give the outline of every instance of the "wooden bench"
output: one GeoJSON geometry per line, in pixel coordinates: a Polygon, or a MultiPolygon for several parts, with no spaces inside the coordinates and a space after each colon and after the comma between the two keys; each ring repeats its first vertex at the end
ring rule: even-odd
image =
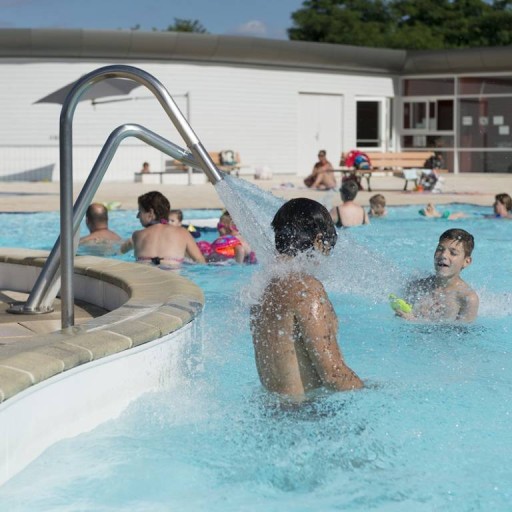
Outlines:
{"type": "MultiPolygon", "coordinates": [[[[425,161],[433,155],[434,151],[411,151],[409,152],[366,152],[371,162],[372,166],[372,170],[358,170],[348,167],[342,167],[335,169],[340,171],[345,175],[355,175],[359,182],[363,178],[367,180],[368,191],[371,191],[370,181],[370,177],[389,172],[395,176],[405,179],[405,182],[403,190],[407,190],[409,181],[413,182],[416,187],[418,184],[418,180],[424,167],[425,161]]],[[[444,169],[440,172],[447,172],[444,169]]]]}
{"type": "Polygon", "coordinates": [[[222,163],[221,158],[221,152],[220,151],[216,152],[209,152],[209,155],[216,167],[222,171],[228,173],[235,172],[236,176],[239,176],[239,172],[242,166],[240,156],[238,152],[234,152],[235,158],[235,163],[228,165],[222,163]]]}
{"type": "Polygon", "coordinates": [[[189,168],[188,166],[177,160],[164,160],[164,171],[152,171],[148,173],[144,173],[138,172],[134,173],[134,180],[136,183],[155,184],[168,184],[183,185],[202,184],[207,182],[206,176],[202,170],[189,168]]]}
{"type": "Polygon", "coordinates": [[[405,180],[403,191],[407,190],[409,182],[413,182],[414,186],[417,187],[421,171],[424,167],[425,161],[433,155],[433,151],[412,151],[408,152],[387,152],[383,153],[375,152],[367,152],[372,164],[372,169],[390,170],[394,172],[392,174],[405,180]]]}

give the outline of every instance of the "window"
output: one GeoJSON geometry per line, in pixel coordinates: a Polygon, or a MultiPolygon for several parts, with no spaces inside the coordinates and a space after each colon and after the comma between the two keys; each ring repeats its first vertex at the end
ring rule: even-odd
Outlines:
{"type": "Polygon", "coordinates": [[[435,132],[438,131],[453,131],[453,100],[430,100],[428,101],[406,101],[403,105],[403,130],[418,130],[435,132]]]}
{"type": "Polygon", "coordinates": [[[358,148],[373,148],[381,146],[380,128],[381,126],[381,101],[363,101],[359,100],[356,104],[356,144],[358,148]]]}

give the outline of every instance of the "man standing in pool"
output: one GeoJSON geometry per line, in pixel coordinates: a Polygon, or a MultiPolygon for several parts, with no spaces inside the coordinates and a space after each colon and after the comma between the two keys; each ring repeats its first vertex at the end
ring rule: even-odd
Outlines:
{"type": "Polygon", "coordinates": [[[460,272],[471,264],[472,260],[471,254],[474,248],[474,239],[472,235],[463,229],[451,229],[446,231],[441,235],[434,254],[434,260],[435,274],[431,276],[411,282],[407,287],[406,300],[412,304],[412,311],[406,312],[399,309],[395,311],[397,315],[408,320],[419,320],[453,322],[472,322],[477,316],[479,304],[479,299],[476,293],[460,276],[460,272]]]}
{"type": "Polygon", "coordinates": [[[121,238],[118,234],[109,229],[108,224],[108,211],[104,204],[98,203],[93,203],[87,208],[86,215],[86,225],[90,232],[90,234],[81,238],[80,240],[80,244],[85,244],[103,242],[120,242],[121,238]]]}
{"type": "Polygon", "coordinates": [[[307,392],[322,387],[337,391],[357,389],[363,387],[363,382],[345,363],[337,342],[338,320],[332,305],[321,283],[304,269],[294,264],[300,255],[318,253],[327,256],[337,240],[336,231],[328,211],[317,202],[309,199],[300,198],[290,200],[279,209],[271,224],[275,234],[275,244],[280,260],[284,265],[285,271],[272,277],[262,294],[259,303],[251,309],[251,325],[257,369],[262,384],[267,390],[281,394],[295,400],[302,400],[307,392]]]}

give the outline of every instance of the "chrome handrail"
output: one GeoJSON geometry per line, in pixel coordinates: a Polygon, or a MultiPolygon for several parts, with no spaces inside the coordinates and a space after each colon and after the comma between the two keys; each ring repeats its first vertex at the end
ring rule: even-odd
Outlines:
{"type": "Polygon", "coordinates": [[[84,76],[75,83],[63,105],[60,118],[60,223],[61,233],[48,258],[38,278],[26,303],[11,312],[31,314],[50,311],[57,287],[58,271],[61,270],[61,324],[63,329],[74,325],[74,296],[73,283],[74,257],[73,236],[78,230],[88,205],[92,199],[120,142],[128,136],[135,136],[171,156],[193,167],[203,170],[212,184],[216,184],[224,178],[218,169],[168,92],[156,78],[139,68],[123,65],[114,65],[100,68],[84,76]],[[81,95],[93,84],[108,78],[122,78],[131,79],[147,87],[157,98],[189,148],[189,152],[139,125],[129,124],[120,126],[111,133],[102,149],[73,209],[72,121],[75,109],[81,95]]]}

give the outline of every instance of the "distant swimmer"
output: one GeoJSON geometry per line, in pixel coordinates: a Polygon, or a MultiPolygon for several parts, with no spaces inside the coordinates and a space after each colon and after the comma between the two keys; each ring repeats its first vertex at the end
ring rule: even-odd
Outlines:
{"type": "Polygon", "coordinates": [[[109,221],[107,208],[102,203],[92,203],[88,208],[86,212],[86,224],[90,234],[81,238],[80,241],[81,251],[89,254],[100,255],[112,255],[119,251],[119,245],[123,239],[116,233],[108,228],[108,221],[109,221]]]}
{"type": "Polygon", "coordinates": [[[487,218],[506,219],[512,219],[512,199],[510,195],[506,193],[502,193],[495,196],[495,200],[493,204],[493,209],[494,213],[491,215],[486,215],[487,218]]]}
{"type": "Polygon", "coordinates": [[[435,274],[428,277],[411,282],[407,287],[405,300],[412,306],[412,311],[399,307],[395,308],[395,314],[407,320],[417,321],[472,322],[477,316],[479,304],[479,299],[476,293],[460,276],[460,272],[472,263],[471,255],[474,248],[474,237],[466,231],[461,229],[450,229],[441,235],[434,254],[434,260],[435,274]]]}
{"type": "Polygon", "coordinates": [[[316,278],[293,264],[296,257],[308,253],[327,256],[336,243],[337,234],[329,213],[322,205],[310,199],[301,198],[290,200],[279,209],[272,222],[279,261],[284,264],[284,272],[271,278],[258,303],[251,310],[251,326],[257,369],[261,383],[269,391],[284,395],[293,400],[303,400],[308,392],[321,387],[338,391],[362,388],[364,383],[345,363],[337,342],[338,324],[337,316],[321,282],[316,278]]]}
{"type": "Polygon", "coordinates": [[[440,218],[449,220],[453,220],[460,219],[468,217],[468,215],[462,212],[455,212],[453,213],[448,210],[441,212],[435,208],[435,207],[432,203],[428,203],[426,207],[418,211],[419,214],[426,217],[435,218],[440,218]]]}

